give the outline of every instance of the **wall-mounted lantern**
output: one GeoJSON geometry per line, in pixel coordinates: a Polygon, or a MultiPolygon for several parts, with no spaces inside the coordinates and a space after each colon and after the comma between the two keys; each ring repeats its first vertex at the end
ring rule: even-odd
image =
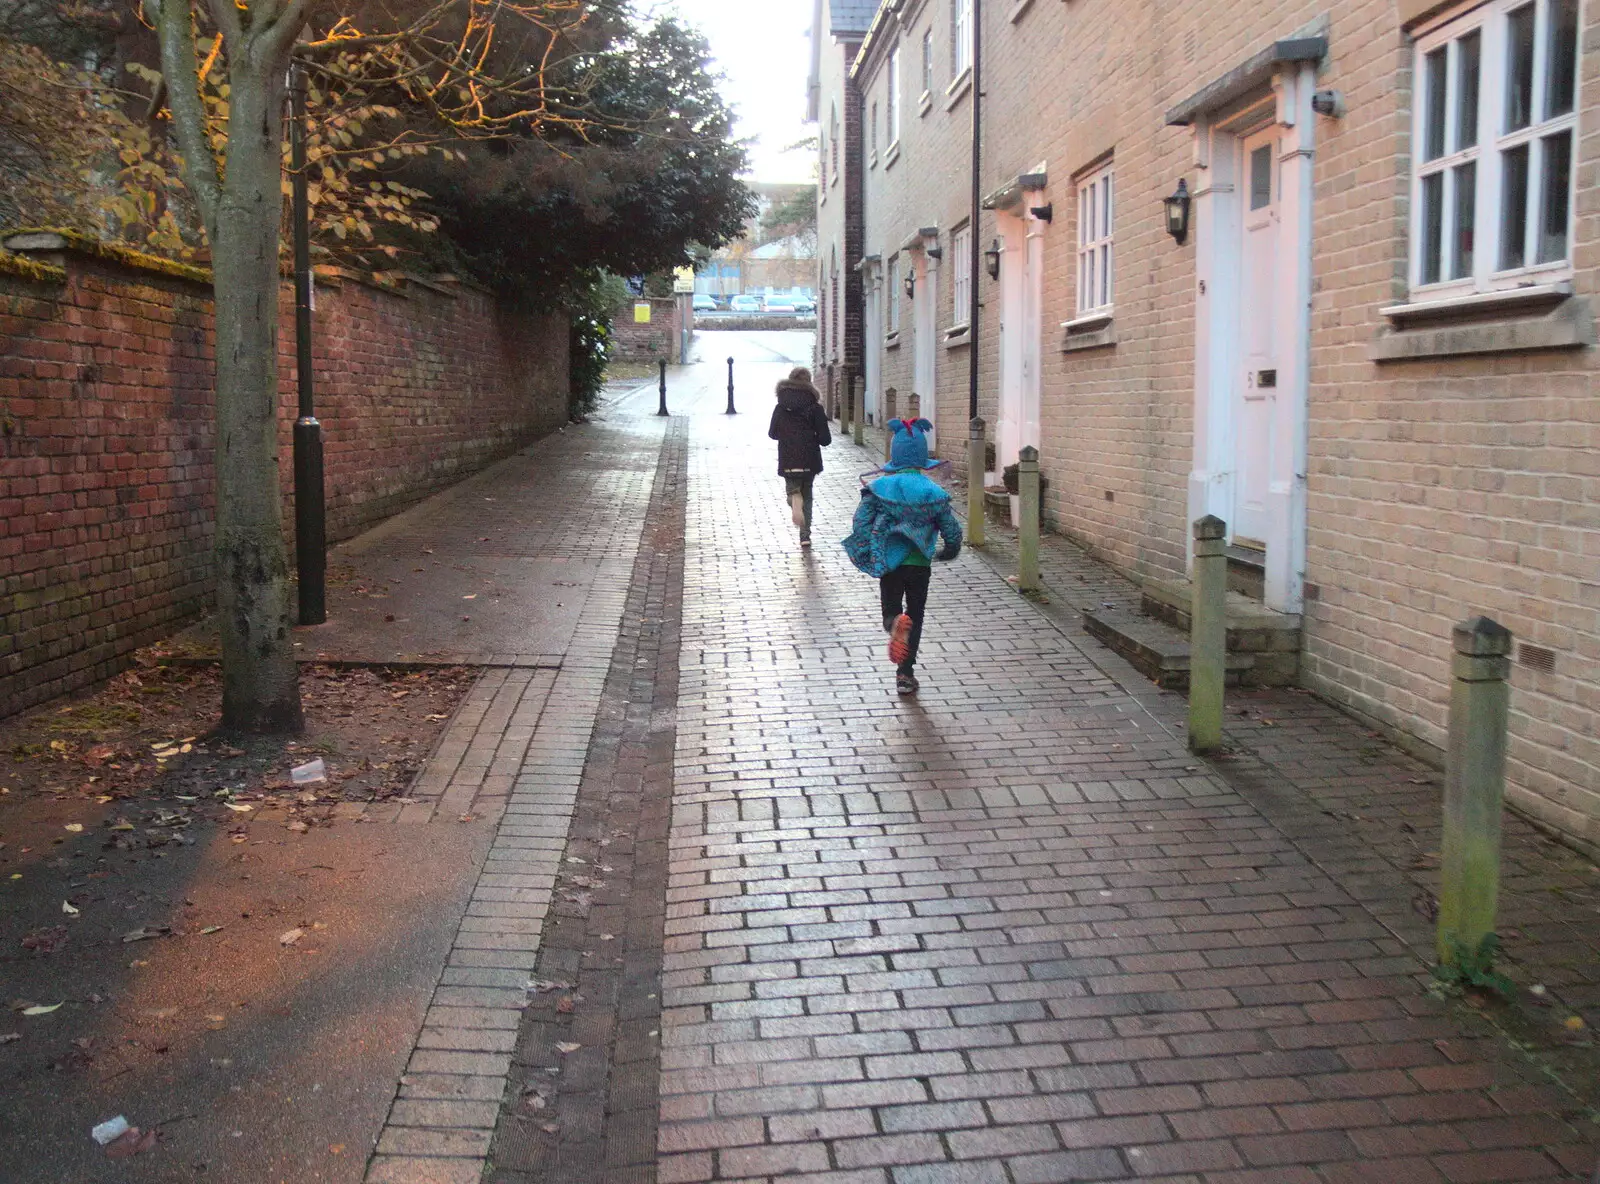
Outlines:
{"type": "Polygon", "coordinates": [[[908,270],[904,278],[904,287],[905,293],[908,299],[914,299],[914,295],[916,283],[914,270],[908,270]]]}
{"type": "Polygon", "coordinates": [[[1186,240],[1189,227],[1191,199],[1184,179],[1180,178],[1175,192],[1163,200],[1167,232],[1171,235],[1177,244],[1182,245],[1186,240]]]}
{"type": "Polygon", "coordinates": [[[997,280],[1000,273],[1002,250],[999,240],[997,238],[992,241],[990,248],[984,252],[986,263],[986,269],[991,280],[997,280]]]}

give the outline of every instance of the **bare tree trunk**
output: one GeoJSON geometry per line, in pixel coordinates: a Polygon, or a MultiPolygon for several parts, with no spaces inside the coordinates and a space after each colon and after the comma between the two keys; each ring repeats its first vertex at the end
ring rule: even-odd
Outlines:
{"type": "Polygon", "coordinates": [[[218,608],[223,658],[223,726],[251,732],[299,732],[303,721],[290,627],[288,565],[282,529],[277,430],[278,380],[277,362],[283,77],[272,65],[249,60],[251,46],[230,47],[231,103],[228,155],[216,215],[213,245],[216,345],[216,471],[218,608]]]}

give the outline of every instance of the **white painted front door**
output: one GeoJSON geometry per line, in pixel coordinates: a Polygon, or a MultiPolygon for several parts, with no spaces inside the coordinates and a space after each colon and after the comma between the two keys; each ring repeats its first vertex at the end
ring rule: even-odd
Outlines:
{"type": "Polygon", "coordinates": [[[1240,315],[1240,372],[1236,382],[1237,467],[1233,513],[1229,523],[1234,543],[1263,550],[1269,534],[1268,494],[1274,443],[1272,428],[1277,397],[1282,331],[1288,313],[1280,290],[1278,260],[1281,235],[1278,129],[1274,127],[1242,139],[1242,219],[1240,315]]]}
{"type": "Polygon", "coordinates": [[[1016,462],[1022,446],[1040,447],[1040,397],[1039,360],[1043,224],[1032,218],[1003,214],[996,216],[1003,252],[999,282],[999,421],[996,432],[997,464],[1002,468],[1016,462]]]}

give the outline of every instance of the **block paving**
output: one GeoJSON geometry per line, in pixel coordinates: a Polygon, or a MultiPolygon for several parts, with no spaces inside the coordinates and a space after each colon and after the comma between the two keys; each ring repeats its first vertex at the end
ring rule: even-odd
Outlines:
{"type": "MultiPolygon", "coordinates": [[[[1211,766],[1426,961],[1433,958],[1432,906],[1437,894],[1443,778],[1436,761],[1423,761],[1385,742],[1380,733],[1305,692],[1290,688],[1230,690],[1224,754],[1211,766]]],[[[1592,1028],[1600,1026],[1600,868],[1590,858],[1545,836],[1525,817],[1509,811],[1505,816],[1499,933],[1504,943],[1504,970],[1524,987],[1539,985],[1592,1028]]],[[[1039,610],[1124,684],[1172,734],[1182,736],[1187,707],[1183,696],[1154,687],[1082,628],[1081,611],[1107,605],[1138,612],[1138,587],[1058,534],[1046,537],[1040,554],[1047,601],[1039,610]]],[[[991,526],[985,557],[999,573],[1015,572],[1015,531],[991,526]]]]}
{"type": "Polygon", "coordinates": [[[665,957],[659,1181],[788,1180],[833,1184],[1159,1179],[1167,1182],[1584,1179],[1594,1168],[1595,1129],[1579,1099],[1423,989],[1424,966],[1409,945],[1227,780],[1186,753],[1179,733],[971,555],[935,571],[917,700],[895,698],[872,587],[829,541],[845,533],[865,455],[837,446],[818,488],[818,553],[799,554],[766,454],[749,423],[694,424],[665,957]]]}
{"type": "MultiPolygon", "coordinates": [[[[925,1184],[1140,1179],[1189,1184],[1589,1180],[1597,1166],[1594,1082],[1513,1046],[1492,1022],[1427,993],[1429,851],[1436,848],[1437,776],[1306,694],[1256,691],[1233,699],[1227,760],[1201,763],[1183,747],[1181,698],[1152,688],[1080,631],[1076,602],[1130,596],[1130,586],[1058,538],[1044,548],[1050,605],[1030,604],[1005,583],[1006,541],[935,569],[917,699],[896,697],[872,584],[838,550],[871,455],[836,443],[817,487],[816,552],[800,553],[758,414],[714,417],[698,407],[688,419],[616,416],[594,429],[633,440],[613,527],[574,538],[542,518],[527,529],[606,565],[559,669],[491,669],[465,702],[400,817],[440,825],[471,812],[501,818],[493,847],[366,1177],[373,1184],[799,1182],[803,1184],[925,1184]]],[[[1517,978],[1544,981],[1560,1009],[1593,1014],[1592,866],[1514,822],[1507,827],[1507,911],[1517,978]]],[[[552,459],[547,483],[596,460],[592,450],[552,459]]]]}
{"type": "MultiPolygon", "coordinates": [[[[573,449],[573,466],[597,469],[604,457],[619,471],[644,471],[644,481],[627,483],[610,501],[586,501],[580,509],[597,515],[581,538],[560,543],[564,553],[598,561],[602,567],[557,671],[509,669],[488,670],[458,710],[440,746],[395,820],[446,824],[473,810],[500,816],[496,834],[424,1019],[422,1030],[365,1176],[369,1184],[464,1184],[481,1179],[507,1083],[532,976],[624,611],[627,591],[663,433],[656,423],[636,421],[587,429],[586,450],[573,449]]],[[[542,519],[561,519],[565,503],[552,495],[528,530],[557,534],[542,519]]]]}

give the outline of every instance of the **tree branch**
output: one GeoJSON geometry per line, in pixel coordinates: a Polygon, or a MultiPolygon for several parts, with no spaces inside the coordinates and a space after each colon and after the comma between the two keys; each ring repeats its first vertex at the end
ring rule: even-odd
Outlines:
{"type": "Polygon", "coordinates": [[[201,213],[208,236],[214,242],[220,186],[216,160],[207,141],[205,111],[198,87],[196,52],[189,0],[149,0],[158,5],[156,21],[162,67],[173,123],[184,164],[184,171],[201,213]]]}
{"type": "MultiPolygon", "coordinates": [[[[308,13],[314,0],[290,0],[274,18],[269,28],[263,30],[263,49],[274,62],[282,58],[286,66],[294,41],[305,29],[308,13]]],[[[233,0],[221,0],[230,4],[233,0]]]]}
{"type": "MultiPolygon", "coordinates": [[[[243,52],[245,32],[239,9],[233,0],[208,0],[206,6],[218,28],[220,36],[230,45],[232,53],[243,52]]],[[[169,0],[161,0],[164,6],[169,0]]]]}

